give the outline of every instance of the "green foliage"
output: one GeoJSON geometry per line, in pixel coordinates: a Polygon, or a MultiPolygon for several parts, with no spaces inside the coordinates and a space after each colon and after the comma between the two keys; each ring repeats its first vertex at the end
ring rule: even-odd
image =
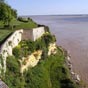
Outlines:
{"type": "Polygon", "coordinates": [[[3,21],[5,25],[10,25],[11,20],[17,16],[17,14],[16,10],[12,9],[9,5],[3,2],[2,4],[0,1],[0,20],[2,20],[3,21]]]}
{"type": "Polygon", "coordinates": [[[67,68],[64,66],[64,57],[61,51],[59,49],[57,55],[48,57],[47,59],[40,61],[40,63],[35,67],[31,69],[29,69],[29,71],[23,74],[26,74],[23,76],[27,79],[25,80],[26,82],[26,87],[24,88],[76,88],[76,87],[73,81],[71,81],[70,76],[69,76],[67,68]]]}
{"type": "Polygon", "coordinates": [[[4,79],[3,79],[5,82],[9,87],[10,88],[24,88],[25,83],[25,79],[21,76],[20,71],[20,66],[18,60],[19,59],[17,59],[13,56],[9,56],[7,59],[7,69],[6,74],[4,79]]]}
{"type": "Polygon", "coordinates": [[[23,54],[23,52],[19,46],[18,46],[14,48],[13,51],[13,55],[17,58],[22,58],[23,54]]]}
{"type": "Polygon", "coordinates": [[[55,36],[54,36],[49,33],[47,33],[43,35],[42,38],[44,41],[46,45],[46,48],[49,44],[50,43],[57,41],[56,40],[55,36]]]}
{"type": "Polygon", "coordinates": [[[20,65],[18,64],[18,60],[13,56],[8,56],[7,59],[7,71],[11,71],[13,73],[18,74],[20,70],[20,65]]]}
{"type": "Polygon", "coordinates": [[[11,12],[14,18],[17,18],[17,10],[15,9],[14,8],[11,12]]]}
{"type": "Polygon", "coordinates": [[[28,22],[30,20],[27,18],[18,17],[18,21],[24,22],[28,22]]]}
{"type": "Polygon", "coordinates": [[[6,30],[0,30],[0,45],[6,38],[7,40],[7,37],[14,31],[6,30]]]}
{"type": "Polygon", "coordinates": [[[0,0],[0,3],[4,3],[4,0],[0,0]]]}
{"type": "Polygon", "coordinates": [[[7,69],[6,74],[4,79],[3,79],[5,82],[9,87],[10,88],[79,88],[77,87],[76,87],[73,81],[71,81],[68,70],[64,64],[65,61],[63,53],[60,49],[58,49],[58,53],[55,55],[51,55],[51,56],[46,58],[46,59],[40,61],[38,65],[33,68],[31,68],[27,71],[25,72],[23,76],[21,76],[20,71],[19,73],[20,69],[20,68],[19,64],[18,59],[12,56],[9,56],[7,59],[7,69]]]}

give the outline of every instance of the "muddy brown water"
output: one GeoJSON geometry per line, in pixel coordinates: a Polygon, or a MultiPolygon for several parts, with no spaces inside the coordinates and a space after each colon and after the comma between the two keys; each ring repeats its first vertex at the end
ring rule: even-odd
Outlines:
{"type": "Polygon", "coordinates": [[[79,74],[82,80],[88,85],[88,16],[84,15],[85,16],[31,16],[32,19],[38,23],[47,25],[49,26],[52,33],[55,34],[55,35],[57,39],[57,43],[59,46],[63,46],[71,55],[72,58],[71,59],[73,66],[74,71],[79,74]]]}

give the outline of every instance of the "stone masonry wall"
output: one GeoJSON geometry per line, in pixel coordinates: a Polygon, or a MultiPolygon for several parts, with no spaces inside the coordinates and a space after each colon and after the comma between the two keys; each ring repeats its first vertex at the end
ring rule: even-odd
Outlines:
{"type": "Polygon", "coordinates": [[[33,31],[32,35],[33,33],[33,41],[34,41],[40,37],[45,33],[44,28],[45,27],[41,27],[37,28],[34,28],[33,31]]]}
{"type": "Polygon", "coordinates": [[[37,27],[39,28],[34,28],[30,30],[23,30],[22,40],[29,40],[29,39],[33,41],[34,41],[40,37],[45,33],[44,28],[45,27],[37,27]]]}
{"type": "MultiPolygon", "coordinates": [[[[4,72],[6,72],[6,59],[10,55],[11,56],[12,55],[12,50],[13,48],[16,47],[21,40],[22,37],[23,29],[15,31],[2,45],[0,50],[0,54],[2,56],[2,58],[0,58],[0,62],[1,62],[1,59],[4,62],[0,63],[0,69],[3,69],[4,72]],[[3,63],[3,66],[2,66],[2,63],[3,63]]],[[[0,70],[1,71],[1,70],[0,70]]],[[[1,73],[1,72],[0,73],[1,73]]]]}

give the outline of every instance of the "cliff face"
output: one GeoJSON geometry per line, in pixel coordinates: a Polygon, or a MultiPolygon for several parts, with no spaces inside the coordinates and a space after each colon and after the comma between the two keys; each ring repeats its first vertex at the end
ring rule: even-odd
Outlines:
{"type": "Polygon", "coordinates": [[[37,65],[37,64],[41,58],[42,52],[42,50],[39,50],[32,53],[32,54],[26,57],[23,57],[22,60],[18,60],[20,61],[21,69],[20,67],[20,71],[23,75],[23,72],[29,68],[29,67],[33,67],[37,65]]]}
{"type": "MultiPolygon", "coordinates": [[[[39,50],[32,53],[32,54],[26,57],[23,57],[22,60],[18,60],[20,61],[21,69],[20,67],[20,72],[23,74],[24,71],[27,70],[29,69],[27,68],[33,67],[37,65],[40,59],[42,59],[42,50],[39,50]]],[[[57,50],[56,43],[50,43],[48,47],[48,55],[49,57],[52,53],[53,55],[57,53],[57,50]]]]}
{"type": "Polygon", "coordinates": [[[56,54],[57,52],[57,48],[56,43],[50,43],[48,49],[48,55],[50,56],[52,54],[56,54]]]}

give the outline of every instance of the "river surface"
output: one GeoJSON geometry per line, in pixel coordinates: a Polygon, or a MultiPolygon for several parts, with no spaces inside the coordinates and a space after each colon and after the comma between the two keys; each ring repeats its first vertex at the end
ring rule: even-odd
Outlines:
{"type": "Polygon", "coordinates": [[[85,16],[31,16],[32,19],[38,23],[47,25],[48,26],[49,26],[52,33],[55,34],[55,35],[57,39],[57,43],[59,46],[63,46],[63,47],[68,50],[71,55],[72,58],[71,59],[73,66],[74,71],[79,74],[82,80],[88,85],[88,16],[84,15],[85,16]]]}

